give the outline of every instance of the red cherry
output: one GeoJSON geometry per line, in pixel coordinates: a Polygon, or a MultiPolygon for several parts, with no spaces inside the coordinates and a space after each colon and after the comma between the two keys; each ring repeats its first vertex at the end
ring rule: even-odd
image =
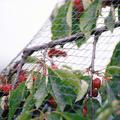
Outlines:
{"type": "Polygon", "coordinates": [[[85,118],[87,114],[87,105],[85,104],[82,109],[82,114],[85,118]]]}
{"type": "Polygon", "coordinates": [[[48,101],[49,104],[53,106],[56,106],[57,105],[55,99],[52,97],[50,97],[50,99],[48,101]]]}
{"type": "Polygon", "coordinates": [[[8,93],[12,88],[12,84],[7,84],[3,86],[2,85],[1,89],[4,93],[8,93]]]}
{"type": "Polygon", "coordinates": [[[82,0],[74,0],[72,1],[76,4],[80,4],[80,1],[82,0]]]}
{"type": "Polygon", "coordinates": [[[19,83],[21,83],[25,81],[26,81],[26,76],[24,75],[19,75],[18,80],[19,78],[19,83]]]}
{"type": "Polygon", "coordinates": [[[92,95],[93,97],[97,97],[98,95],[98,90],[97,89],[93,89],[92,91],[92,95]]]}
{"type": "Polygon", "coordinates": [[[61,56],[66,57],[66,55],[67,55],[65,51],[58,50],[58,49],[53,48],[48,51],[48,56],[52,58],[53,56],[57,57],[61,56]]]}
{"type": "Polygon", "coordinates": [[[92,86],[93,90],[94,88],[98,88],[98,90],[101,86],[101,80],[99,78],[95,78],[97,79],[92,80],[92,86]]]}
{"type": "Polygon", "coordinates": [[[88,94],[89,96],[90,97],[97,97],[98,95],[98,91],[95,87],[93,90],[92,88],[92,96],[89,90],[88,94]]]}
{"type": "Polygon", "coordinates": [[[84,7],[82,1],[80,0],[73,0],[74,5],[76,9],[79,13],[82,13],[84,11],[84,7]]]}
{"type": "Polygon", "coordinates": [[[55,48],[51,49],[48,51],[48,55],[49,57],[53,57],[54,55],[52,54],[55,54],[55,49],[53,49],[55,48]]]}
{"type": "Polygon", "coordinates": [[[27,77],[26,79],[26,71],[22,70],[21,69],[18,79],[19,79],[19,83],[21,83],[25,81],[26,81],[27,77]]]}

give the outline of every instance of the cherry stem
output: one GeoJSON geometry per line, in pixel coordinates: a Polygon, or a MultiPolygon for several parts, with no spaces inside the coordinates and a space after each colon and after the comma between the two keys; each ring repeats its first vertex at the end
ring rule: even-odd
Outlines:
{"type": "Polygon", "coordinates": [[[96,44],[97,46],[98,39],[100,35],[101,34],[97,35],[94,36],[93,47],[92,55],[90,69],[91,67],[90,71],[91,69],[91,77],[90,90],[91,106],[91,120],[94,120],[94,106],[92,94],[92,84],[93,76],[95,72],[95,69],[94,71],[95,68],[94,69],[95,64],[96,48],[96,44]]]}

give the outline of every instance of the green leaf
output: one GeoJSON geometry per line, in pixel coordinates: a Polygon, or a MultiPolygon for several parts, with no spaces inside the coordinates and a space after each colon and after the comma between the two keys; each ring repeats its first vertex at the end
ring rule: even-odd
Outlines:
{"type": "Polygon", "coordinates": [[[115,48],[115,49],[112,56],[111,60],[107,67],[106,71],[106,75],[109,74],[112,76],[112,79],[109,83],[109,85],[112,89],[113,93],[114,93],[116,98],[119,99],[120,99],[120,41],[115,48]]]}
{"type": "Polygon", "coordinates": [[[69,119],[67,120],[90,120],[83,117],[82,116],[75,113],[70,113],[64,112],[66,113],[62,113],[69,119]]]}
{"type": "Polygon", "coordinates": [[[85,118],[84,118],[81,116],[75,113],[62,112],[54,111],[56,112],[52,112],[51,114],[48,114],[48,120],[61,120],[60,117],[61,117],[66,120],[89,120],[85,118]],[[55,119],[50,119],[53,118],[55,119]]]}
{"type": "Polygon", "coordinates": [[[84,37],[76,41],[77,48],[78,47],[79,47],[84,43],[86,42],[86,38],[84,37]]]}
{"type": "Polygon", "coordinates": [[[31,118],[30,111],[24,111],[24,113],[18,116],[19,117],[15,120],[30,120],[31,118]]]}
{"type": "Polygon", "coordinates": [[[68,26],[66,21],[66,17],[70,2],[71,1],[67,1],[66,3],[65,1],[65,4],[59,8],[57,16],[55,18],[52,23],[52,29],[51,27],[52,33],[52,40],[54,40],[66,37],[67,36],[69,32],[68,31],[68,26]]]}
{"type": "Polygon", "coordinates": [[[79,85],[74,75],[74,79],[73,77],[72,79],[73,75],[69,74],[69,73],[62,70],[56,70],[54,71],[50,69],[47,71],[49,71],[48,82],[48,91],[50,91],[50,93],[55,99],[61,111],[63,111],[64,107],[67,105],[72,105],[72,102],[75,101],[76,95],[78,88],[79,85]]]}
{"type": "Polygon", "coordinates": [[[79,26],[80,24],[78,16],[78,10],[77,12],[76,8],[73,7],[72,14],[72,20],[71,18],[72,22],[72,34],[76,34],[76,33],[80,32],[80,27],[79,26]]]}
{"type": "Polygon", "coordinates": [[[26,62],[29,63],[36,63],[37,62],[37,58],[32,56],[28,56],[30,57],[27,57],[26,62]]]}
{"type": "MultiPolygon", "coordinates": [[[[80,28],[79,25],[80,27],[79,17],[78,16],[82,17],[80,16],[82,15],[78,15],[78,10],[77,12],[76,7],[75,9],[73,5],[72,14],[72,19],[71,17],[72,25],[72,33],[70,34],[75,34],[81,32],[80,28]]],[[[76,41],[77,48],[78,47],[79,47],[84,43],[85,43],[86,40],[85,37],[82,38],[76,41]]],[[[79,14],[80,14],[80,13],[79,12],[79,14]]]]}
{"type": "Polygon", "coordinates": [[[108,66],[120,66],[120,41],[115,48],[115,49],[112,56],[111,60],[108,66]]]}
{"type": "Polygon", "coordinates": [[[81,80],[81,86],[78,93],[76,100],[76,102],[82,99],[85,94],[87,93],[88,87],[89,86],[86,81],[81,80]]]}
{"type": "Polygon", "coordinates": [[[69,35],[73,34],[72,33],[72,14],[73,6],[73,2],[71,0],[67,13],[66,20],[68,27],[69,35]]]}
{"type": "MultiPolygon", "coordinates": [[[[56,70],[55,72],[61,79],[65,80],[66,84],[70,86],[73,86],[74,90],[74,91],[77,95],[76,98],[77,96],[76,101],[77,101],[81,100],[86,93],[88,88],[88,83],[87,82],[80,79],[79,79],[78,75],[77,75],[70,71],[64,70],[56,70]]],[[[81,78],[85,78],[87,77],[83,77],[81,78]]]]}
{"type": "Polygon", "coordinates": [[[48,120],[61,120],[61,116],[58,114],[53,113],[49,113],[47,114],[48,120]]]}
{"type": "MultiPolygon", "coordinates": [[[[68,81],[69,82],[68,85],[74,86],[74,90],[76,91],[73,91],[77,94],[76,98],[77,96],[76,101],[76,102],[82,99],[85,94],[86,94],[88,87],[88,83],[85,81],[79,78],[79,76],[75,73],[74,75],[73,72],[65,70],[58,70],[56,71],[57,73],[61,78],[66,80],[66,83],[68,81]]],[[[87,77],[83,77],[81,78],[85,78],[87,77]]]]}
{"type": "Polygon", "coordinates": [[[10,97],[8,102],[9,104],[9,113],[8,120],[12,120],[15,112],[18,108],[22,100],[24,100],[26,89],[24,88],[26,88],[24,83],[20,84],[15,90],[10,91],[10,97]]]}
{"type": "MultiPolygon", "coordinates": [[[[58,9],[60,10],[57,10],[57,16],[56,14],[55,18],[52,23],[52,40],[54,40],[66,37],[67,36],[69,36],[77,33],[80,32],[79,21],[78,15],[78,11],[74,8],[73,3],[73,2],[68,0],[63,6],[58,9]]],[[[82,38],[76,41],[76,44],[78,47],[85,42],[85,38],[86,37],[82,38]]]]}
{"type": "Polygon", "coordinates": [[[113,32],[115,24],[115,15],[114,15],[112,10],[110,10],[110,12],[108,16],[105,20],[105,24],[110,31],[113,32]]]}
{"type": "Polygon", "coordinates": [[[34,95],[35,100],[36,100],[35,104],[37,108],[39,108],[47,95],[48,95],[46,84],[45,78],[46,79],[44,76],[43,79],[40,80],[38,88],[34,95]]]}
{"type": "Polygon", "coordinates": [[[120,102],[119,102],[115,100],[113,102],[107,106],[103,108],[99,108],[102,109],[101,111],[95,120],[108,120],[113,113],[119,108],[120,102]]]}
{"type": "Polygon", "coordinates": [[[31,111],[34,107],[35,103],[35,100],[33,94],[30,94],[25,101],[25,103],[23,107],[23,109],[21,113],[17,118],[17,120],[28,120],[28,117],[30,120],[31,116],[31,111]]]}
{"type": "Polygon", "coordinates": [[[23,112],[22,110],[23,114],[25,111],[29,111],[33,108],[35,104],[35,100],[33,95],[35,94],[30,94],[27,98],[23,107],[23,112]]]}
{"type": "Polygon", "coordinates": [[[36,103],[40,105],[41,104],[36,102],[42,102],[43,98],[40,98],[42,99],[38,101],[39,97],[38,99],[39,96],[34,96],[39,94],[36,94],[39,89],[43,89],[41,88],[46,86],[41,86],[39,85],[42,84],[43,85],[43,81],[45,77],[41,78],[41,76],[39,73],[37,76],[37,73],[33,73],[36,74],[38,79],[34,82],[33,88],[32,88],[30,93],[28,97],[26,99],[24,104],[23,109],[21,113],[18,117],[17,120],[24,120],[22,119],[27,120],[27,118],[31,118],[31,113],[34,108],[36,103]]]}
{"type": "Polygon", "coordinates": [[[89,6],[84,12],[81,16],[80,19],[80,30],[84,33],[86,38],[90,38],[89,37],[91,33],[91,29],[92,30],[96,27],[96,23],[98,16],[98,12],[100,11],[101,7],[101,0],[95,0],[94,2],[89,5],[89,6]]]}
{"type": "Polygon", "coordinates": [[[109,74],[112,74],[110,75],[115,74],[120,74],[120,66],[108,66],[107,69],[108,72],[109,70],[109,74]]]}
{"type": "Polygon", "coordinates": [[[62,89],[61,91],[60,86],[62,86],[60,82],[61,82],[61,79],[55,75],[53,71],[49,69],[49,73],[48,71],[49,75],[48,80],[48,90],[52,96],[53,96],[57,103],[61,111],[63,111],[65,106],[66,106],[66,102],[62,94],[62,89]]]}
{"type": "Polygon", "coordinates": [[[65,84],[72,86],[74,86],[74,92],[77,94],[78,93],[81,86],[80,85],[80,79],[75,75],[77,74],[75,74],[71,71],[60,69],[55,71],[54,71],[56,75],[65,81],[65,84]]]}

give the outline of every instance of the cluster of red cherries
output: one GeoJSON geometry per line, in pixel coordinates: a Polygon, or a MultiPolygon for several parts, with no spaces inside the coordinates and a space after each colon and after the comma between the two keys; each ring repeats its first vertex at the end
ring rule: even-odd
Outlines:
{"type": "MultiPolygon", "coordinates": [[[[51,58],[55,56],[56,57],[62,57],[60,56],[65,57],[67,56],[67,53],[66,52],[55,48],[51,48],[48,52],[48,56],[51,58]]],[[[17,87],[18,86],[20,85],[18,84],[25,82],[27,79],[27,75],[25,70],[21,70],[19,74],[18,81],[17,87]]],[[[4,94],[9,93],[9,91],[13,89],[12,84],[8,83],[6,84],[0,84],[0,90],[4,92],[2,93],[6,93],[4,94]]],[[[52,64],[51,67],[53,70],[58,69],[56,65],[54,64],[52,64]]],[[[35,76],[34,75],[32,79],[33,79],[34,82],[37,78],[35,76]]],[[[16,68],[18,65],[17,63],[16,68]]]]}
{"type": "MultiPolygon", "coordinates": [[[[10,93],[8,92],[13,89],[13,88],[12,84],[6,83],[8,84],[0,84],[0,90],[4,92],[2,93],[8,94],[6,93],[10,93]]],[[[19,80],[17,86],[21,83],[25,81],[26,81],[27,77],[26,76],[26,71],[22,70],[21,71],[19,75],[18,80],[19,80]]]]}
{"type": "MultiPolygon", "coordinates": [[[[98,78],[96,78],[92,80],[92,90],[90,94],[90,90],[88,93],[90,97],[97,97],[98,95],[98,90],[101,86],[101,80],[98,78]]],[[[87,111],[87,100],[85,100],[82,110],[82,113],[84,117],[86,117],[88,109],[87,111]]]]}
{"type": "Polygon", "coordinates": [[[95,78],[97,79],[92,80],[92,97],[97,97],[98,95],[98,90],[101,86],[101,80],[99,78],[95,78]]]}

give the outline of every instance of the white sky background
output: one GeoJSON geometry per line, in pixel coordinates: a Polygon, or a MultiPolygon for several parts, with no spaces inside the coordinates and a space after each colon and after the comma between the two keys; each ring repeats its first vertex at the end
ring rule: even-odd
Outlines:
{"type": "Polygon", "coordinates": [[[57,0],[0,0],[0,70],[4,68],[17,54],[17,53],[21,51],[24,47],[32,38],[36,33],[42,26],[48,18],[50,15],[55,5],[57,0]]]}

